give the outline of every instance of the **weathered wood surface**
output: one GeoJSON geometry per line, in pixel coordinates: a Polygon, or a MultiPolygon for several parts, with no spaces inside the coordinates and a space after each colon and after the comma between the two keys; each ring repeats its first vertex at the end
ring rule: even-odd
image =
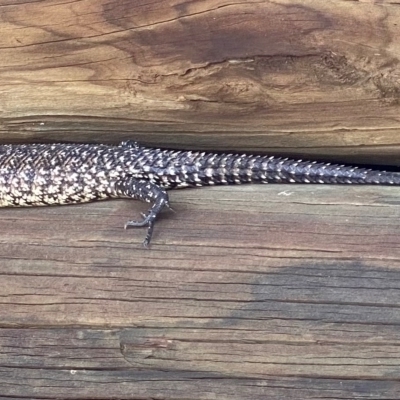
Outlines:
{"type": "Polygon", "coordinates": [[[400,331],[400,202],[397,188],[281,185],[255,186],[171,191],[175,214],[167,211],[157,225],[151,251],[141,248],[144,230],[122,230],[123,223],[144,208],[139,202],[118,201],[68,207],[0,210],[0,322],[0,394],[1,398],[132,399],[322,399],[399,399],[400,331]]]}
{"type": "Polygon", "coordinates": [[[2,142],[55,140],[108,141],[134,137],[143,141],[176,147],[270,151],[276,153],[314,155],[342,160],[399,164],[400,94],[400,8],[397,1],[382,0],[378,1],[263,0],[251,1],[213,0],[198,1],[176,0],[91,0],[69,1],[52,0],[34,1],[0,0],[0,129],[2,142]]]}
{"type": "MultiPolygon", "coordinates": [[[[135,202],[119,201],[63,208],[0,210],[0,399],[272,399],[400,399],[400,339],[400,214],[399,189],[371,187],[317,187],[292,185],[178,191],[170,194],[176,214],[166,212],[157,225],[151,251],[141,249],[144,231],[123,231],[123,223],[146,207],[135,202]]],[[[146,143],[179,148],[256,151],[330,159],[399,165],[400,6],[394,1],[286,0],[269,1],[95,0],[0,0],[0,142],[63,141],[114,142],[132,137],[146,143]]]]}

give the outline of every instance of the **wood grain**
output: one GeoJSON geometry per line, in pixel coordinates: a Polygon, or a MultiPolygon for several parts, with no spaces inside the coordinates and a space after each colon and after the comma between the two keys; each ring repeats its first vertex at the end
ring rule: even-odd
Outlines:
{"type": "Polygon", "coordinates": [[[172,147],[223,150],[265,151],[357,162],[399,164],[399,102],[400,8],[395,1],[335,1],[303,0],[254,1],[210,0],[203,1],[93,0],[65,1],[56,0],[30,1],[2,0],[0,4],[0,83],[1,141],[10,142],[61,140],[114,142],[123,138],[135,138],[148,143],[172,147]]]}
{"type": "Polygon", "coordinates": [[[231,188],[194,189],[170,192],[175,213],[166,212],[157,225],[151,250],[142,249],[143,230],[122,230],[123,223],[144,208],[142,204],[130,201],[117,201],[59,208],[3,209],[0,214],[0,271],[2,284],[0,288],[0,395],[9,398],[107,398],[263,399],[354,398],[397,399],[400,393],[399,371],[400,273],[399,201],[397,188],[334,186],[256,185],[231,188]]]}
{"type": "MultiPolygon", "coordinates": [[[[123,231],[123,224],[146,207],[136,202],[118,201],[67,207],[0,210],[0,399],[186,399],[273,400],[290,399],[400,399],[400,319],[400,207],[398,189],[381,187],[271,185],[179,191],[170,194],[175,213],[166,211],[157,223],[151,250],[141,248],[144,230],[123,231]]],[[[115,143],[123,139],[135,139],[147,144],[174,148],[247,151],[341,161],[399,165],[400,97],[400,5],[393,0],[368,1],[269,0],[151,0],[0,0],[0,143],[64,141],[115,143]]]]}

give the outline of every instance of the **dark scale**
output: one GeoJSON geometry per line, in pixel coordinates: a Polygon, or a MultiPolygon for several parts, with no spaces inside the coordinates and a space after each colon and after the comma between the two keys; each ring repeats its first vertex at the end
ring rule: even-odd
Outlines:
{"type": "Polygon", "coordinates": [[[0,146],[0,207],[58,205],[88,202],[96,200],[116,198],[131,198],[154,203],[141,221],[127,221],[125,228],[148,226],[148,230],[144,243],[145,247],[149,244],[155,220],[164,207],[169,207],[168,197],[166,189],[247,183],[308,183],[400,185],[400,173],[389,172],[323,163],[300,161],[270,157],[233,154],[221,154],[165,150],[144,147],[131,141],[115,146],[90,144],[10,145],[0,146]]]}

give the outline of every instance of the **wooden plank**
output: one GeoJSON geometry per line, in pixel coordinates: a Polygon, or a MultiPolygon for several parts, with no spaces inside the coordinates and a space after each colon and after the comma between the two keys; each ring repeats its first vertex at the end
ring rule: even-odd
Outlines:
{"type": "MultiPolygon", "coordinates": [[[[0,400],[26,398],[107,399],[111,398],[216,399],[399,399],[400,248],[398,188],[369,187],[272,185],[180,191],[170,193],[176,214],[166,211],[157,225],[151,250],[142,249],[143,230],[123,231],[123,223],[146,208],[135,202],[119,201],[60,208],[0,210],[0,400]]],[[[358,162],[398,164],[400,9],[394,2],[292,0],[232,2],[227,0],[134,2],[123,0],[38,1],[0,0],[0,141],[24,142],[48,140],[113,142],[131,137],[149,144],[179,148],[256,151],[358,162]]]]}
{"type": "Polygon", "coordinates": [[[133,373],[129,370],[119,371],[112,371],[92,370],[86,371],[53,370],[52,372],[28,369],[24,375],[24,380],[19,389],[8,390],[8,378],[20,372],[8,368],[4,373],[0,372],[4,383],[5,393],[11,393],[5,399],[15,398],[19,399],[26,398],[32,399],[55,398],[55,393],[63,398],[91,398],[107,400],[111,398],[125,399],[160,398],[170,398],[211,400],[216,398],[238,400],[263,399],[267,398],[276,399],[306,399],[310,398],[355,399],[370,399],[397,400],[399,391],[397,381],[366,380],[362,382],[352,379],[343,380],[298,378],[270,377],[249,380],[236,378],[232,385],[232,379],[201,373],[168,373],[161,371],[154,372],[140,371],[133,373]],[[49,381],[52,386],[48,389],[49,381]]]}
{"type": "Polygon", "coordinates": [[[117,201],[59,208],[3,209],[0,213],[0,382],[0,396],[16,398],[140,398],[243,399],[356,398],[397,399],[400,394],[398,377],[400,334],[400,250],[398,189],[385,187],[270,185],[171,191],[172,204],[177,213],[166,212],[157,225],[151,250],[142,249],[143,230],[123,231],[123,223],[144,209],[142,204],[130,201],[117,201]]]}
{"type": "Polygon", "coordinates": [[[159,145],[184,148],[261,151],[361,162],[383,162],[399,165],[399,99],[400,7],[393,1],[343,1],[295,0],[258,1],[207,0],[199,2],[178,0],[158,1],[97,0],[63,1],[56,0],[30,1],[9,0],[1,2],[0,41],[0,129],[2,142],[62,140],[114,142],[123,138],[133,138],[159,145]]]}

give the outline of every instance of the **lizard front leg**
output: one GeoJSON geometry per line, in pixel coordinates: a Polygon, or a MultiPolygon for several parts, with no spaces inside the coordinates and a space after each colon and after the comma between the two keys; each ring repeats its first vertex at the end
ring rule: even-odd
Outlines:
{"type": "Polygon", "coordinates": [[[131,220],[126,222],[125,229],[148,226],[147,234],[143,243],[143,247],[148,247],[152,236],[155,221],[158,215],[166,205],[166,207],[170,208],[168,194],[164,189],[157,185],[146,180],[129,177],[115,183],[115,196],[136,199],[147,202],[153,202],[153,204],[146,214],[142,214],[144,218],[140,221],[131,220]]]}

